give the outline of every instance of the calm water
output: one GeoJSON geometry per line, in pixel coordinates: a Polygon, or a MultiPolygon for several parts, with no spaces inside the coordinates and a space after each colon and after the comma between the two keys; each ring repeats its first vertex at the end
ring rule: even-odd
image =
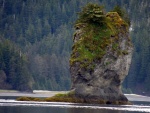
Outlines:
{"type": "Polygon", "coordinates": [[[14,100],[8,99],[0,99],[0,113],[143,113],[145,112],[150,113],[150,102],[134,102],[134,105],[127,106],[123,106],[101,105],[83,104],[76,104],[66,103],[48,102],[19,102],[14,100]]]}
{"type": "Polygon", "coordinates": [[[127,111],[111,110],[98,109],[94,109],[78,108],[61,108],[45,107],[34,107],[18,106],[8,106],[2,107],[1,105],[0,109],[0,113],[140,113],[135,111],[129,111],[131,112],[127,111]]]}

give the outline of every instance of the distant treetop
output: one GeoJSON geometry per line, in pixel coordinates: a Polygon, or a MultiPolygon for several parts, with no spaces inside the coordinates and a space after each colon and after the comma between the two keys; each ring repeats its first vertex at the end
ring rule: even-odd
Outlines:
{"type": "Polygon", "coordinates": [[[83,7],[82,11],[78,13],[79,15],[79,17],[76,23],[96,23],[103,24],[105,20],[105,14],[103,10],[104,6],[101,6],[97,4],[92,4],[90,3],[88,4],[84,7],[83,7]]]}
{"type": "Polygon", "coordinates": [[[124,19],[125,22],[128,23],[129,27],[130,25],[130,21],[129,16],[126,11],[119,6],[117,4],[117,7],[116,5],[112,11],[113,12],[117,12],[122,19],[124,19]]]}
{"type": "MultiPolygon", "coordinates": [[[[85,23],[88,24],[96,24],[103,25],[107,23],[108,23],[105,12],[104,11],[104,6],[103,6],[96,4],[88,3],[90,4],[88,4],[82,8],[82,11],[78,13],[78,18],[76,22],[76,25],[80,23],[85,24],[85,23]]],[[[113,10],[109,12],[117,12],[120,17],[130,26],[130,20],[128,15],[124,9],[123,9],[119,6],[115,6],[113,10]]]]}

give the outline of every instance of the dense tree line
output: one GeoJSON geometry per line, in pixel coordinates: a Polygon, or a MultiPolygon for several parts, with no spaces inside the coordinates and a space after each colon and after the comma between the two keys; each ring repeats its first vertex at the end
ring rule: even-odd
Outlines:
{"type": "Polygon", "coordinates": [[[134,93],[148,92],[150,88],[150,70],[149,72],[150,65],[149,61],[150,49],[150,38],[149,33],[150,15],[149,10],[150,0],[85,0],[0,0],[0,27],[1,47],[0,57],[1,62],[5,62],[8,66],[12,64],[3,59],[2,50],[4,54],[8,54],[3,51],[6,51],[4,47],[7,45],[11,50],[9,58],[11,62],[15,62],[12,70],[18,69],[22,72],[14,71],[14,74],[10,74],[9,69],[1,66],[0,69],[0,79],[1,77],[0,85],[6,85],[1,87],[2,88],[22,90],[33,89],[63,90],[68,90],[70,86],[69,59],[72,45],[72,38],[74,30],[73,27],[74,23],[77,18],[77,14],[85,4],[90,3],[88,2],[102,4],[108,12],[115,6],[118,5],[127,10],[127,11],[130,16],[132,30],[131,33],[131,37],[134,44],[134,51],[133,58],[129,74],[124,83],[124,88],[130,88],[134,93]],[[13,85],[15,81],[10,81],[9,76],[12,75],[14,80],[17,80],[20,85],[13,85]],[[23,82],[20,81],[27,81],[26,83],[27,89],[21,89],[23,82]],[[20,64],[20,68],[16,66],[20,64]],[[19,56],[21,52],[22,57],[19,56]],[[7,40],[9,43],[6,44],[7,40]],[[22,76],[19,78],[20,74],[22,76]],[[16,61],[14,60],[19,59],[16,61]]]}
{"type": "Polygon", "coordinates": [[[7,89],[13,89],[23,91],[32,91],[32,84],[31,79],[32,81],[29,71],[27,67],[27,60],[25,56],[21,53],[21,51],[16,48],[13,43],[12,43],[8,40],[3,39],[5,40],[0,40],[0,79],[0,89],[6,88],[7,89]]]}
{"type": "Polygon", "coordinates": [[[132,91],[136,93],[145,94],[150,94],[150,33],[149,35],[150,29],[150,15],[149,11],[150,9],[149,4],[150,6],[150,1],[146,0],[136,0],[138,1],[134,1],[130,2],[129,7],[130,5],[130,17],[132,21],[131,23],[133,29],[131,33],[132,41],[134,45],[134,50],[131,67],[129,72],[129,76],[126,79],[124,83],[124,87],[131,88],[132,91]]]}

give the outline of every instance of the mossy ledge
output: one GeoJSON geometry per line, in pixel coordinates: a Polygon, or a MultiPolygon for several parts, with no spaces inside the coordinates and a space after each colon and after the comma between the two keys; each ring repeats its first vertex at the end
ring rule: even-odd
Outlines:
{"type": "Polygon", "coordinates": [[[130,102],[118,101],[109,101],[98,99],[100,100],[94,99],[85,99],[77,97],[74,95],[74,91],[71,91],[67,93],[59,93],[52,97],[47,98],[43,98],[42,100],[42,98],[30,97],[20,97],[15,100],[20,101],[30,101],[45,102],[62,102],[77,103],[87,103],[91,104],[89,103],[96,104],[107,104],[120,105],[124,105],[128,104],[128,105],[132,104],[130,102]]]}

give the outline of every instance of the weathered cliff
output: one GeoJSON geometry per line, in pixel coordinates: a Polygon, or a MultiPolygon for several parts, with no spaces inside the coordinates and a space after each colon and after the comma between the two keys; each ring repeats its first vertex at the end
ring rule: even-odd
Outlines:
{"type": "MultiPolygon", "coordinates": [[[[131,62],[133,48],[131,42],[129,35],[128,28],[129,30],[129,25],[119,16],[117,12],[110,12],[106,14],[100,12],[98,6],[94,5],[90,9],[93,14],[92,20],[84,21],[78,21],[75,26],[76,30],[74,37],[74,44],[72,48],[72,52],[70,60],[70,69],[72,80],[72,88],[75,92],[75,97],[82,99],[86,102],[93,103],[101,103],[102,101],[109,104],[114,103],[128,103],[127,99],[124,95],[121,90],[121,85],[124,79],[128,73],[131,62]]],[[[84,11],[89,11],[87,7],[84,11]]]]}

